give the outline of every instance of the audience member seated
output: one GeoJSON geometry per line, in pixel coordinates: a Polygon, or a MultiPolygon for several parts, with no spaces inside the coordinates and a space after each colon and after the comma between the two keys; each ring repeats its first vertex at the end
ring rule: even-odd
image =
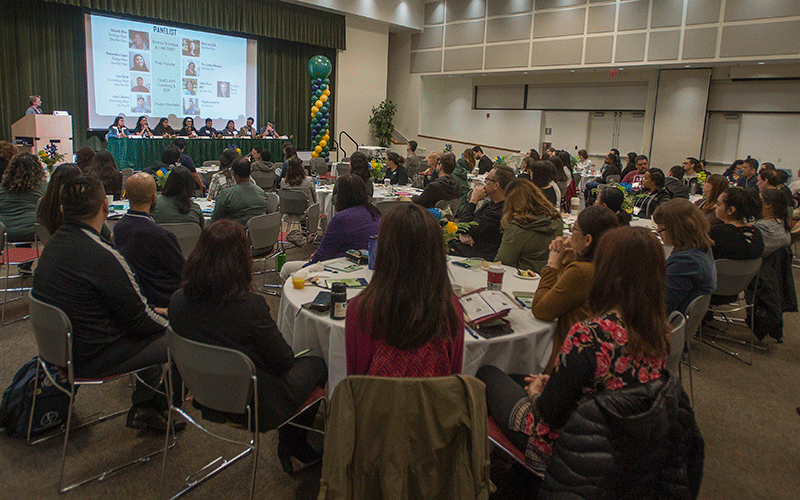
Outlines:
{"type": "Polygon", "coordinates": [[[450,253],[466,257],[477,257],[490,261],[496,256],[502,239],[501,230],[501,221],[505,197],[504,190],[514,178],[514,173],[511,168],[504,165],[496,165],[485,177],[485,185],[477,185],[473,191],[469,202],[461,212],[461,222],[476,222],[477,224],[470,227],[461,233],[458,240],[450,240],[450,253]],[[476,210],[477,203],[486,198],[489,198],[480,208],[476,210]]]}
{"type": "Polygon", "coordinates": [[[377,251],[373,277],[364,291],[351,300],[347,308],[345,326],[345,339],[348,375],[369,375],[389,377],[421,377],[444,376],[461,372],[463,355],[464,323],[462,307],[453,293],[447,267],[445,247],[441,229],[435,220],[424,208],[412,203],[405,203],[389,212],[383,222],[378,236],[377,251]]]}
{"type": "Polygon", "coordinates": [[[539,188],[524,179],[515,179],[506,186],[501,225],[503,229],[501,244],[493,261],[500,261],[505,265],[522,270],[531,270],[538,273],[547,261],[548,250],[552,240],[563,234],[563,222],[559,213],[544,196],[539,188]]]}
{"type": "Polygon", "coordinates": [[[271,153],[269,150],[265,150],[260,146],[253,146],[250,157],[251,165],[251,171],[253,172],[257,171],[269,173],[270,172],[274,172],[276,167],[271,161],[271,153]]]}
{"type": "MultiPolygon", "coordinates": [[[[6,167],[11,160],[18,152],[18,148],[13,144],[9,142],[5,141],[0,141],[0,179],[1,179],[6,167]]],[[[81,149],[77,152],[80,153],[81,149]]]]}
{"type": "Polygon", "coordinates": [[[198,189],[205,191],[206,187],[201,176],[197,173],[195,164],[192,158],[185,154],[185,151],[187,143],[185,138],[180,137],[175,140],[173,144],[179,148],[180,152],[180,163],[190,171],[198,189]]]}
{"type": "Polygon", "coordinates": [[[168,118],[164,117],[159,120],[159,122],[153,130],[153,135],[158,136],[175,135],[175,131],[169,124],[168,118]]]}
{"type": "Polygon", "coordinates": [[[297,156],[296,149],[293,144],[287,142],[283,145],[282,149],[284,153],[284,158],[280,172],[278,176],[278,187],[280,187],[281,183],[286,175],[288,170],[288,163],[290,159],[297,156]]]}
{"type": "Polygon", "coordinates": [[[114,158],[108,150],[101,150],[96,153],[88,170],[87,173],[100,179],[103,184],[106,195],[113,195],[115,201],[121,199],[122,185],[122,175],[118,168],[114,158]]]}
{"type": "Polygon", "coordinates": [[[396,153],[391,151],[387,156],[386,163],[386,172],[385,179],[389,179],[392,185],[404,185],[408,184],[408,178],[406,169],[403,165],[405,160],[396,153]]]}
{"type": "Polygon", "coordinates": [[[234,160],[240,157],[239,153],[235,149],[229,148],[223,151],[220,157],[220,162],[219,171],[213,174],[209,186],[207,197],[211,200],[216,200],[220,193],[226,189],[235,186],[236,182],[233,177],[233,173],[231,172],[230,168],[234,160]]]}
{"type": "Polygon", "coordinates": [[[708,175],[703,185],[703,198],[694,202],[704,215],[711,226],[722,224],[716,214],[717,201],[719,197],[730,185],[724,176],[717,174],[708,175]]]}
{"type": "MultiPolygon", "coordinates": [[[[178,145],[173,144],[173,145],[166,146],[162,152],[160,160],[154,161],[149,170],[150,173],[154,173],[158,170],[165,168],[170,171],[177,165],[181,165],[181,151],[178,145]]],[[[180,141],[184,139],[176,139],[180,141]]]]}
{"type": "Polygon", "coordinates": [[[485,155],[481,147],[476,145],[472,148],[475,157],[478,161],[479,174],[485,174],[489,172],[493,166],[492,159],[485,155]]]}
{"type": "Polygon", "coordinates": [[[649,166],[648,158],[644,155],[638,155],[636,159],[635,171],[631,171],[622,178],[621,183],[630,184],[635,192],[643,189],[643,180],[649,166]]]}
{"type": "Polygon", "coordinates": [[[554,207],[558,207],[558,200],[559,196],[556,185],[553,181],[553,176],[555,167],[550,161],[526,161],[524,158],[523,163],[526,167],[529,178],[542,192],[545,197],[554,207]]]}
{"type": "Polygon", "coordinates": [[[221,219],[231,219],[239,222],[244,228],[251,217],[267,213],[268,198],[266,193],[251,181],[250,174],[250,162],[245,158],[239,157],[234,160],[230,169],[236,185],[224,190],[217,198],[211,219],[212,223],[221,219]]]}
{"type": "Polygon", "coordinates": [[[316,187],[313,179],[307,176],[305,170],[299,157],[294,156],[288,160],[288,166],[280,189],[283,191],[296,191],[304,193],[307,199],[307,207],[317,202],[316,187]]]}
{"type": "MultiPolygon", "coordinates": [[[[125,258],[99,235],[109,211],[102,183],[96,177],[85,174],[64,184],[61,190],[61,203],[64,221],[42,251],[34,277],[33,296],[64,311],[72,324],[74,367],[76,377],[101,378],[144,367],[167,363],[167,349],[164,336],[167,320],[156,312],[167,314],[165,309],[154,310],[149,307],[125,258]]],[[[166,418],[161,412],[166,406],[166,399],[158,396],[151,387],[158,387],[162,367],[157,366],[137,373],[145,383],[137,381],[127,422],[127,427],[166,430],[166,418]]],[[[175,425],[176,429],[185,427],[185,423],[175,425]]]]}
{"type": "Polygon", "coordinates": [[[713,244],[708,234],[710,227],[707,220],[699,209],[689,201],[682,198],[676,198],[660,206],[654,213],[653,220],[657,226],[657,232],[665,244],[674,247],[666,262],[666,313],[677,311],[684,315],[688,306],[696,297],[712,293],[716,287],[716,271],[711,250],[713,244]]]}
{"type": "Polygon", "coordinates": [[[631,172],[636,172],[637,170],[636,160],[639,155],[635,152],[629,152],[627,155],[627,163],[625,167],[620,174],[620,178],[624,180],[631,172]]]}
{"type": "Polygon", "coordinates": [[[717,200],[716,214],[722,223],[711,227],[709,234],[714,243],[712,249],[715,259],[749,260],[761,257],[764,250],[764,243],[760,229],[746,222],[758,216],[761,211],[760,200],[755,192],[736,187],[726,189],[717,200]]]}
{"type": "Polygon", "coordinates": [[[571,177],[572,173],[570,169],[564,163],[558,154],[549,158],[548,161],[552,167],[551,172],[551,184],[555,190],[557,203],[555,207],[559,209],[562,197],[572,179],[571,177]]]}
{"type": "Polygon", "coordinates": [[[642,183],[643,191],[648,193],[646,197],[638,198],[635,203],[633,211],[634,215],[638,215],[639,217],[648,219],[652,217],[653,212],[662,204],[670,200],[670,195],[664,187],[665,179],[663,172],[659,169],[653,168],[646,172],[642,183]]]}
{"type": "Polygon", "coordinates": [[[407,146],[407,156],[404,163],[406,167],[408,177],[413,181],[414,178],[419,169],[420,161],[419,157],[415,153],[418,145],[416,141],[410,140],[407,146]]]}
{"type": "Polygon", "coordinates": [[[593,261],[595,249],[601,235],[606,231],[618,226],[617,216],[606,207],[594,205],[589,207],[581,212],[571,229],[571,236],[558,237],[550,243],[547,264],[541,271],[541,279],[533,299],[532,313],[536,318],[545,321],[557,321],[552,354],[544,372],[550,373],[563,343],[570,329],[575,323],[590,318],[591,312],[588,302],[589,292],[595,270],[593,261]]]}
{"type": "Polygon", "coordinates": [[[702,186],[698,184],[698,174],[703,171],[699,160],[692,157],[687,157],[682,163],[682,167],[684,170],[684,174],[683,181],[688,187],[690,194],[702,194],[701,190],[702,186]]]}
{"type": "Polygon", "coordinates": [[[181,273],[184,261],[180,246],[174,234],[155,223],[148,213],[156,202],[156,185],[152,176],[143,172],[131,175],[126,184],[126,196],[130,201],[130,208],[114,227],[114,239],[115,247],[125,258],[134,272],[143,294],[152,307],[167,308],[170,296],[180,287],[181,273]]]}
{"type": "Polygon", "coordinates": [[[786,185],[789,179],[789,174],[784,170],[776,170],[777,178],[778,183],[776,187],[783,193],[787,201],[787,208],[790,212],[794,210],[795,204],[793,197],[792,190],[786,185]]]}
{"type": "Polygon", "coordinates": [[[788,218],[788,209],[785,198],[783,193],[777,189],[773,188],[767,188],[760,191],[760,195],[762,206],[762,217],[755,221],[754,226],[759,229],[762,235],[764,246],[762,257],[766,258],[776,250],[783,247],[787,246],[792,242],[788,231],[791,229],[788,218]]]}
{"type": "Polygon", "coordinates": [[[8,240],[12,242],[33,241],[37,209],[37,204],[39,200],[45,193],[48,186],[45,180],[45,171],[36,156],[29,153],[21,153],[12,158],[0,182],[0,221],[5,225],[8,240]]]}
{"type": "Polygon", "coordinates": [[[435,180],[438,176],[435,168],[439,161],[442,155],[438,152],[434,151],[427,156],[426,160],[427,168],[425,171],[421,172],[425,177],[424,181],[425,185],[435,180]]]}
{"type": "Polygon", "coordinates": [[[303,267],[318,262],[345,256],[347,251],[353,249],[368,249],[369,237],[378,234],[381,222],[381,215],[377,208],[371,203],[364,187],[364,183],[358,175],[350,173],[340,176],[337,180],[337,185],[339,189],[335,206],[336,212],[328,224],[320,244],[316,250],[306,262],[296,261],[285,263],[281,269],[281,277],[284,281],[294,272],[303,267]]]}
{"type": "MultiPolygon", "coordinates": [[[[468,179],[468,174],[471,173],[468,160],[463,157],[456,160],[455,154],[451,151],[446,153],[442,154],[442,158],[449,155],[455,161],[456,165],[452,175],[459,181],[462,201],[462,206],[466,205],[468,195],[471,188],[468,179]]],[[[464,153],[467,157],[472,158],[472,163],[474,168],[474,154],[471,149],[464,153]]],[[[431,181],[435,180],[438,175],[432,176],[431,181]]]]}
{"type": "Polygon", "coordinates": [[[736,185],[741,173],[742,164],[743,164],[745,160],[737,159],[728,167],[722,175],[726,178],[730,185],[736,185]]]}
{"type": "Polygon", "coordinates": [[[597,188],[601,184],[608,184],[608,177],[612,175],[620,175],[620,170],[616,162],[619,160],[613,154],[609,154],[605,157],[603,166],[601,168],[601,176],[593,182],[589,182],[586,184],[585,197],[589,204],[593,203],[594,195],[592,191],[597,188]]]}
{"type": "Polygon", "coordinates": [[[76,163],[81,170],[81,172],[86,173],[96,153],[92,148],[84,146],[76,152],[76,163]]]}
{"type": "Polygon", "coordinates": [[[741,174],[736,183],[736,186],[744,188],[749,187],[757,188],[758,179],[758,175],[757,173],[759,165],[758,161],[753,158],[746,158],[741,165],[741,174]]]}
{"type": "Polygon", "coordinates": [[[684,169],[679,165],[671,167],[668,175],[665,180],[665,188],[669,193],[672,198],[689,198],[689,187],[682,180],[685,173],[684,169]]]}
{"type": "Polygon", "coordinates": [[[632,217],[623,207],[625,196],[622,190],[619,187],[605,186],[599,192],[595,201],[594,205],[604,206],[610,209],[616,216],[620,226],[626,226],[630,224],[632,217]]]}
{"type": "Polygon", "coordinates": [[[575,173],[581,173],[588,170],[593,168],[594,164],[588,157],[588,153],[586,149],[582,149],[578,151],[578,158],[579,160],[575,167],[575,173]]]}
{"type": "Polygon", "coordinates": [[[171,170],[161,193],[157,197],[155,208],[151,210],[151,217],[157,224],[176,223],[183,223],[187,222],[196,224],[203,228],[205,220],[201,207],[192,200],[194,192],[195,182],[189,170],[180,164],[171,170]]]}
{"type": "MultiPolygon", "coordinates": [[[[374,185],[372,179],[369,161],[363,153],[356,151],[350,156],[350,163],[351,169],[350,173],[359,176],[364,182],[364,183],[368,197],[372,198],[374,191],[374,185]]],[[[338,186],[339,178],[337,178],[332,191],[332,197],[336,197],[338,193],[338,186]]],[[[334,207],[336,206],[335,199],[334,200],[334,207]]]]}
{"type": "MultiPolygon", "coordinates": [[[[476,376],[485,383],[489,414],[512,443],[525,453],[526,462],[542,477],[551,459],[552,448],[562,428],[581,401],[594,394],[637,386],[662,377],[669,348],[668,340],[669,330],[664,302],[665,261],[662,245],[651,231],[644,228],[623,227],[609,230],[602,235],[594,253],[595,275],[589,293],[589,306],[596,316],[574,325],[563,344],[551,375],[507,375],[494,366],[481,367],[476,376]]],[[[650,425],[663,425],[650,414],[643,419],[650,425]]],[[[638,422],[637,427],[646,424],[638,422]]]]}
{"type": "Polygon", "coordinates": [[[435,167],[437,174],[437,179],[427,184],[420,195],[416,195],[411,198],[412,202],[419,204],[426,208],[433,208],[437,202],[444,200],[449,200],[461,198],[460,183],[452,174],[455,169],[455,163],[450,155],[445,155],[435,167]]]}
{"type": "MultiPolygon", "coordinates": [[[[269,307],[263,296],[252,291],[252,264],[249,245],[244,229],[231,221],[221,220],[204,228],[195,248],[187,260],[183,275],[182,288],[173,295],[169,303],[170,325],[178,335],[196,341],[238,350],[251,359],[257,371],[259,410],[259,431],[264,432],[274,429],[293,415],[316,387],[324,387],[327,379],[327,369],[321,357],[312,356],[295,357],[271,316],[269,307]]],[[[278,455],[284,471],[292,473],[291,455],[304,463],[319,460],[320,456],[306,441],[307,431],[287,424],[278,430],[278,455]]],[[[228,420],[247,425],[247,415],[214,415],[197,403],[205,416],[222,421],[228,420]]],[[[309,410],[297,417],[294,422],[308,426],[313,423],[316,412],[309,410]]]]}

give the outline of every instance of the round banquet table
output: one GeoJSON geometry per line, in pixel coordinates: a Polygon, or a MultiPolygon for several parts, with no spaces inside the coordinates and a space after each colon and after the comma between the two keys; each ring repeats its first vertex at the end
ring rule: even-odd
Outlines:
{"type": "MultiPolygon", "coordinates": [[[[531,311],[520,307],[511,310],[506,318],[514,331],[508,334],[489,339],[473,336],[473,332],[465,330],[465,337],[462,373],[473,376],[481,366],[491,364],[510,373],[541,373],[549,360],[553,344],[555,322],[544,322],[533,317],[531,311]]],[[[329,395],[336,385],[347,376],[345,345],[345,321],[331,319],[329,314],[321,315],[300,306],[313,300],[323,288],[307,284],[303,290],[294,290],[290,279],[284,285],[278,313],[277,324],[285,339],[295,352],[311,348],[310,354],[323,357],[328,367],[329,395]]],[[[452,282],[461,285],[464,293],[486,286],[487,273],[482,269],[473,270],[453,265],[454,261],[465,260],[459,257],[451,257],[448,266],[452,282]]],[[[502,290],[510,295],[516,291],[534,292],[538,286],[539,280],[516,278],[516,269],[504,265],[506,269],[502,290]]],[[[370,280],[373,273],[365,266],[360,270],[348,273],[340,271],[336,274],[329,272],[309,273],[309,275],[331,278],[364,278],[370,280]]],[[[347,288],[348,300],[360,293],[361,289],[347,288]]],[[[337,265],[350,262],[343,258],[330,260],[325,263],[337,265]]]]}
{"type": "MultiPolygon", "coordinates": [[[[399,196],[405,194],[410,198],[411,196],[418,195],[422,193],[421,189],[414,188],[408,185],[404,186],[395,186],[395,192],[391,194],[383,184],[374,183],[373,204],[380,201],[395,200],[399,196]]],[[[321,213],[326,215],[329,221],[333,216],[335,211],[332,202],[333,183],[328,185],[318,187],[316,191],[321,213]]]]}

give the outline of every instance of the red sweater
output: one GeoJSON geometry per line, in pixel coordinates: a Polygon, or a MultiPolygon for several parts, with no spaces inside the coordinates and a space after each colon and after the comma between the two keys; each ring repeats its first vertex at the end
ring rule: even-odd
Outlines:
{"type": "Polygon", "coordinates": [[[351,300],[347,308],[345,331],[347,366],[347,375],[371,375],[389,377],[427,377],[442,376],[461,373],[463,356],[464,330],[463,310],[455,295],[452,299],[459,321],[456,339],[445,338],[434,341],[412,350],[401,350],[390,346],[381,340],[372,339],[369,329],[361,330],[358,319],[363,314],[369,316],[368,311],[359,312],[360,296],[351,300]]]}

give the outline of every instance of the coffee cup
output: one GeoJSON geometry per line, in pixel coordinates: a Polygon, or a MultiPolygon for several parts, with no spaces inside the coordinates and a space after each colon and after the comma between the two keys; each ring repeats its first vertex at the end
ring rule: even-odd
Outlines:
{"type": "Polygon", "coordinates": [[[488,267],[487,272],[487,290],[496,290],[498,291],[502,289],[503,277],[505,270],[502,265],[493,264],[488,267]]]}

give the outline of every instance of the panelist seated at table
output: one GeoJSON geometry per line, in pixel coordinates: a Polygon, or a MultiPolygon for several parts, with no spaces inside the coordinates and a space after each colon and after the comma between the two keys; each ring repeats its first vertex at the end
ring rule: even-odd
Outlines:
{"type": "Polygon", "coordinates": [[[294,271],[311,264],[344,256],[348,250],[354,250],[367,249],[370,237],[378,234],[381,223],[381,215],[377,208],[372,204],[366,192],[362,179],[357,175],[351,173],[339,177],[336,182],[339,187],[336,203],[336,213],[328,224],[320,244],[316,250],[306,262],[296,261],[285,263],[280,272],[281,278],[285,281],[294,271]]]}
{"type": "Polygon", "coordinates": [[[246,121],[246,125],[240,128],[239,133],[239,137],[248,137],[252,138],[257,134],[257,129],[253,127],[254,123],[254,119],[252,117],[248,117],[246,121]]]}
{"type": "Polygon", "coordinates": [[[170,296],[180,287],[182,270],[184,259],[180,246],[175,235],[154,222],[150,215],[151,208],[157,201],[155,179],[149,174],[140,171],[126,180],[126,196],[130,201],[130,208],[114,227],[114,246],[125,258],[134,272],[142,293],[151,307],[167,308],[170,296]]]}
{"type": "Polygon", "coordinates": [[[250,177],[250,163],[246,158],[238,157],[233,161],[231,169],[236,185],[224,190],[217,198],[211,219],[212,223],[223,218],[235,220],[245,227],[250,218],[267,213],[268,197],[262,189],[253,183],[250,177]]]}
{"type": "Polygon", "coordinates": [[[205,118],[205,125],[198,130],[198,136],[215,136],[219,133],[213,126],[213,120],[210,118],[205,118]]]}
{"type": "Polygon", "coordinates": [[[156,136],[175,135],[175,131],[169,124],[168,118],[164,117],[159,120],[159,122],[153,130],[153,134],[156,136]]]}
{"type": "Polygon", "coordinates": [[[496,255],[502,239],[501,230],[501,221],[505,197],[504,191],[507,186],[514,178],[514,173],[512,169],[504,165],[496,165],[485,177],[485,185],[479,185],[475,187],[468,204],[464,207],[461,217],[461,222],[476,222],[476,224],[459,233],[459,240],[450,240],[449,246],[451,254],[467,257],[478,257],[491,262],[496,255]],[[486,198],[489,198],[480,208],[476,210],[477,203],[486,198]]]}
{"type": "Polygon", "coordinates": [[[149,126],[147,116],[143,115],[137,119],[137,124],[133,132],[133,136],[134,135],[145,137],[152,137],[153,133],[149,126]]]}
{"type": "Polygon", "coordinates": [[[196,203],[192,201],[195,187],[195,181],[188,169],[180,164],[172,169],[164,185],[162,192],[158,195],[155,206],[150,215],[157,224],[178,223],[190,222],[203,227],[205,220],[201,207],[196,203]]]}
{"type": "Polygon", "coordinates": [[[588,302],[589,291],[595,272],[593,258],[600,236],[608,230],[619,226],[617,218],[607,207],[594,205],[582,211],[571,228],[572,234],[554,239],[551,243],[547,264],[540,272],[541,278],[532,301],[532,314],[538,319],[545,321],[557,320],[552,353],[544,371],[550,374],[562,345],[572,325],[589,318],[592,312],[588,302]]]}
{"type": "Polygon", "coordinates": [[[412,197],[411,201],[420,205],[426,208],[433,208],[440,200],[451,200],[460,198],[461,194],[460,183],[452,174],[455,168],[455,163],[450,155],[440,159],[435,168],[438,175],[437,179],[427,184],[421,194],[412,197]]]}
{"type": "MultiPolygon", "coordinates": [[[[476,376],[485,383],[488,411],[505,436],[518,448],[524,451],[526,463],[541,477],[554,457],[552,451],[565,423],[581,401],[594,394],[612,397],[611,392],[639,387],[658,379],[668,381],[673,376],[665,370],[665,359],[669,352],[669,329],[664,302],[665,261],[662,245],[651,231],[643,228],[624,227],[608,230],[600,239],[594,258],[596,273],[589,294],[589,305],[597,316],[573,325],[561,349],[552,375],[524,374],[509,376],[493,366],[483,366],[476,376]]],[[[670,423],[681,443],[681,456],[674,457],[679,465],[674,477],[698,487],[701,474],[700,468],[691,469],[690,453],[702,449],[702,441],[685,394],[678,384],[673,381],[656,390],[669,388],[669,392],[660,396],[681,404],[682,415],[678,421],[674,412],[668,412],[666,406],[652,405],[652,394],[647,405],[617,407],[635,436],[643,434],[645,429],[670,423]]],[[[678,452],[668,445],[672,439],[652,441],[657,450],[637,450],[637,454],[661,453],[670,456],[678,452]]],[[[599,431],[573,427],[571,432],[585,432],[602,440],[610,431],[601,425],[599,431]]],[[[609,452],[607,456],[591,459],[611,467],[617,455],[609,452]]],[[[658,490],[662,483],[654,478],[642,491],[658,490]]],[[[572,467],[584,466],[589,458],[581,452],[572,467]]],[[[631,446],[631,441],[612,443],[617,446],[631,446]]],[[[628,448],[621,458],[633,456],[633,450],[628,448]]],[[[702,450],[697,457],[702,464],[702,450]]],[[[649,496],[663,497],[663,493],[649,496]]],[[[658,462],[658,468],[667,466],[658,462]]]]}
{"type": "Polygon", "coordinates": [[[105,138],[106,142],[110,138],[126,138],[129,134],[129,130],[125,126],[124,121],[124,117],[118,115],[115,119],[111,126],[110,125],[105,138]]]}
{"type": "Polygon", "coordinates": [[[236,130],[234,121],[230,119],[227,123],[225,128],[220,131],[220,134],[225,137],[236,137],[238,134],[236,130]]]}
{"type": "Polygon", "coordinates": [[[198,134],[196,129],[193,124],[193,118],[186,116],[182,123],[182,127],[177,135],[181,136],[196,137],[198,134]]]}
{"type": "Polygon", "coordinates": [[[462,307],[453,292],[447,269],[446,250],[440,227],[427,210],[413,203],[405,203],[389,212],[382,223],[378,238],[374,273],[369,285],[347,305],[345,325],[345,338],[348,375],[370,375],[392,377],[419,377],[444,376],[461,372],[464,346],[464,321],[462,307]]]}
{"type": "Polygon", "coordinates": [[[503,229],[501,244],[493,260],[521,270],[531,270],[538,273],[546,263],[551,240],[563,234],[563,221],[559,213],[545,197],[541,190],[532,183],[523,179],[514,179],[506,188],[501,225],[503,229]]]}
{"type": "MultiPolygon", "coordinates": [[[[350,156],[350,163],[351,169],[350,173],[359,176],[364,182],[367,194],[371,199],[374,194],[374,185],[371,174],[370,165],[364,153],[356,151],[350,156]]],[[[338,193],[338,185],[339,179],[338,177],[332,191],[332,197],[337,197],[338,193]]]]}
{"type": "MultiPolygon", "coordinates": [[[[196,341],[234,349],[243,353],[251,359],[256,368],[258,384],[259,431],[264,432],[274,429],[293,415],[316,387],[324,387],[327,379],[327,369],[322,358],[316,356],[317,352],[296,358],[271,316],[269,307],[263,296],[252,291],[252,262],[249,245],[244,229],[240,225],[228,220],[220,220],[204,229],[195,248],[187,260],[183,276],[183,287],[172,296],[169,307],[170,325],[178,335],[196,341]]],[[[278,453],[282,467],[288,473],[292,472],[291,455],[305,464],[321,457],[307,442],[307,431],[289,424],[278,429],[278,453]]],[[[205,417],[223,422],[227,420],[246,425],[248,415],[222,414],[200,407],[205,417]]],[[[293,422],[307,426],[312,425],[317,412],[312,409],[298,416],[293,422]]]]}
{"type": "Polygon", "coordinates": [[[408,181],[407,171],[403,165],[405,159],[394,152],[390,152],[387,156],[386,163],[386,172],[385,179],[389,179],[392,185],[406,185],[408,181]]]}
{"type": "Polygon", "coordinates": [[[259,134],[263,137],[276,137],[274,138],[280,137],[280,135],[275,128],[273,121],[268,121],[266,126],[263,127],[259,130],[259,134]]]}

